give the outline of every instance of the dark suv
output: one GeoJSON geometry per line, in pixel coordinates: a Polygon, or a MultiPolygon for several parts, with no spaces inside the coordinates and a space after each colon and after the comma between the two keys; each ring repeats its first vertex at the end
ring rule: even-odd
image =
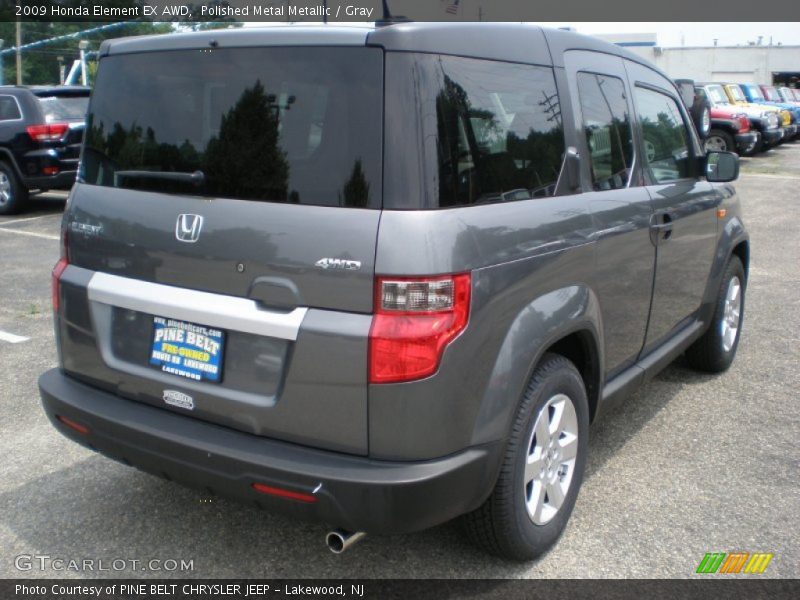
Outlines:
{"type": "Polygon", "coordinates": [[[0,215],[16,213],[23,209],[28,199],[30,191],[46,191],[52,189],[69,189],[75,181],[87,107],[91,88],[78,86],[0,86],[0,215]]]}
{"type": "Polygon", "coordinates": [[[517,24],[398,24],[375,28],[301,27],[217,31],[113,41],[102,45],[79,174],[63,219],[63,254],[52,275],[59,367],[40,376],[44,409],[59,432],[94,450],[159,476],[336,527],[327,540],[339,552],[364,534],[417,531],[463,515],[469,536],[493,553],[526,560],[550,548],[568,522],[584,474],[590,422],[682,354],[698,369],[720,373],[733,362],[741,330],[749,248],[734,187],[739,159],[732,153],[705,152],[674,84],[662,73],[625,49],[573,33],[517,24]]]}

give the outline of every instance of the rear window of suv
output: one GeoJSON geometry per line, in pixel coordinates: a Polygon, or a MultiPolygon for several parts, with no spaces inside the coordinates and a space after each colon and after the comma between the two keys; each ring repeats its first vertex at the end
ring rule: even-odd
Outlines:
{"type": "Polygon", "coordinates": [[[157,192],[310,205],[379,208],[381,203],[383,60],[380,48],[307,47],[303,48],[263,48],[186,50],[103,57],[90,108],[82,166],[82,180],[89,184],[157,192]]]}
{"type": "Polygon", "coordinates": [[[68,121],[82,121],[85,119],[89,102],[89,95],[84,96],[51,96],[39,97],[39,101],[46,123],[50,123],[68,121]]]}

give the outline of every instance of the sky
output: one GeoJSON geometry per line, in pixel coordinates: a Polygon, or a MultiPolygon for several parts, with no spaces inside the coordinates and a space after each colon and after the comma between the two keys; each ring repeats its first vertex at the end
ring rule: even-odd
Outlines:
{"type": "Polygon", "coordinates": [[[681,22],[670,23],[658,22],[593,22],[576,23],[549,23],[545,25],[558,27],[565,26],[574,27],[578,32],[588,34],[639,33],[657,33],[658,45],[665,47],[684,46],[712,46],[716,38],[720,46],[746,45],[750,41],[757,41],[758,36],[764,36],[761,44],[768,45],[772,36],[773,44],[800,45],[800,23],[795,22],[715,23],[681,22]]]}

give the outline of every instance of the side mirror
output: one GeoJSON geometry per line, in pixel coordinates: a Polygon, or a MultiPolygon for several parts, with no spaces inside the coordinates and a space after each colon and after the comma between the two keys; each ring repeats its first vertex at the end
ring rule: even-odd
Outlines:
{"type": "Polygon", "coordinates": [[[706,157],[706,177],[709,182],[718,182],[720,183],[733,181],[737,179],[739,175],[739,156],[733,152],[709,151],[706,157]]]}

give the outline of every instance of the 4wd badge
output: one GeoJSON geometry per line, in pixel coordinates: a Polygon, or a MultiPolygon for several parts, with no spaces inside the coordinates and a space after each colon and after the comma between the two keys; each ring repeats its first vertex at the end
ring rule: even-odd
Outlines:
{"type": "Polygon", "coordinates": [[[315,263],[315,266],[322,269],[351,270],[360,270],[362,265],[360,261],[332,258],[323,258],[315,263]]]}

